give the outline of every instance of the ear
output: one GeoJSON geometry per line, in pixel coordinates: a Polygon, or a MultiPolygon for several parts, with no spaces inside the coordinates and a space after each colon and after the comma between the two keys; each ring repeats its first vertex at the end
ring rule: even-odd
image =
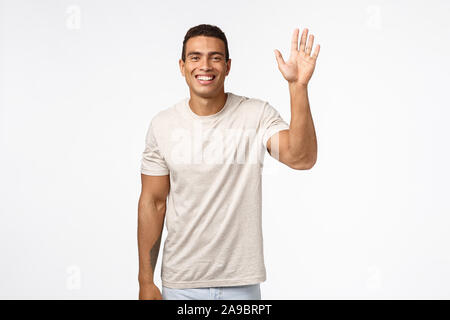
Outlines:
{"type": "Polygon", "coordinates": [[[230,57],[227,63],[227,67],[226,76],[229,74],[231,67],[231,60],[230,57]]]}
{"type": "Polygon", "coordinates": [[[179,59],[179,65],[180,71],[183,77],[185,76],[184,68],[184,64],[185,64],[182,59],[179,59]]]}

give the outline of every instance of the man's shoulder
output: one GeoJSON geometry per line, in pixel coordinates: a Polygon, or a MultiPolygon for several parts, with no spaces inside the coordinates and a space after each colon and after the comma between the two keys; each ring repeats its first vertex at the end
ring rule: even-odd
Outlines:
{"type": "Polygon", "coordinates": [[[170,106],[163,107],[161,110],[157,111],[151,119],[151,122],[153,125],[164,126],[170,125],[171,121],[173,121],[175,116],[179,110],[181,104],[184,102],[185,98],[183,98],[178,101],[170,106]]]}
{"type": "Polygon", "coordinates": [[[244,105],[246,110],[250,110],[250,108],[254,108],[256,110],[262,110],[263,106],[267,103],[265,100],[258,98],[245,95],[240,95],[233,93],[232,93],[235,98],[237,102],[237,104],[241,104],[244,105]]]}

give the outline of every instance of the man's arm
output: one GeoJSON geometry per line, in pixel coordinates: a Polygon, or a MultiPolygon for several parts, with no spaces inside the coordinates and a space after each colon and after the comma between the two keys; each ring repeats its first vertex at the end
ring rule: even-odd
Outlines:
{"type": "Polygon", "coordinates": [[[276,158],[281,162],[296,170],[304,170],[311,169],[314,165],[317,159],[317,139],[308,99],[307,87],[293,84],[289,84],[291,111],[291,118],[289,130],[284,130],[280,131],[267,140],[267,148],[270,154],[276,158]],[[272,140],[276,148],[278,142],[278,153],[274,152],[272,154],[271,145],[272,140]]]}
{"type": "Polygon", "coordinates": [[[283,76],[288,82],[290,95],[291,113],[290,130],[283,130],[274,135],[267,143],[268,152],[272,155],[272,143],[275,142],[275,157],[280,161],[295,169],[309,169],[315,164],[317,157],[317,140],[309,103],[307,87],[315,68],[316,62],[320,49],[320,45],[317,45],[312,56],[311,53],[315,36],[311,35],[306,44],[308,29],[304,28],[300,43],[300,49],[298,46],[299,29],[295,29],[292,37],[290,59],[285,63],[280,52],[275,50],[278,67],[283,76]]]}
{"type": "Polygon", "coordinates": [[[153,176],[141,174],[142,188],[138,206],[138,239],[139,261],[139,274],[138,278],[140,287],[139,299],[162,299],[161,292],[154,283],[154,272],[160,247],[161,238],[163,229],[166,210],[166,201],[170,186],[170,182],[169,175],[159,176],[153,176]]]}

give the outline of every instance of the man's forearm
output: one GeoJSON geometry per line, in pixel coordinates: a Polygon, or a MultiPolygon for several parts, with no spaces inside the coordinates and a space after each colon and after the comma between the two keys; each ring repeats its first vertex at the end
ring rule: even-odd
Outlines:
{"type": "Polygon", "coordinates": [[[317,156],[317,142],[316,135],[308,98],[307,86],[289,83],[289,87],[291,108],[291,117],[289,133],[289,151],[292,156],[302,162],[308,163],[312,165],[316,162],[317,156]]]}
{"type": "Polygon", "coordinates": [[[139,274],[138,278],[140,285],[152,284],[154,280],[154,272],[159,252],[162,233],[163,229],[166,206],[164,202],[159,204],[151,201],[146,202],[139,200],[138,217],[138,239],[139,261],[139,274]]]}

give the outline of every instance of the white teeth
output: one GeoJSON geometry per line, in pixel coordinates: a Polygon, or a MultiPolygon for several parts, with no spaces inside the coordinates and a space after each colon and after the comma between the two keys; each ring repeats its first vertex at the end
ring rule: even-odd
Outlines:
{"type": "Polygon", "coordinates": [[[198,76],[197,79],[202,80],[207,80],[205,81],[211,80],[214,78],[212,77],[198,76]]]}

